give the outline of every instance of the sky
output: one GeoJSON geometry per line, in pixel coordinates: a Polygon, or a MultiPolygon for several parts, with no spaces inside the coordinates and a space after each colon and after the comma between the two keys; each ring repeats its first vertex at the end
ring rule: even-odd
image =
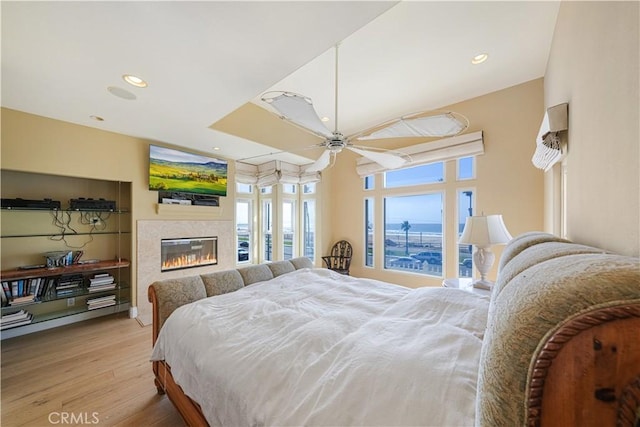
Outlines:
{"type": "MultiPolygon", "coordinates": [[[[421,195],[389,197],[385,198],[386,202],[386,215],[385,219],[386,223],[400,223],[404,221],[411,223],[442,223],[442,208],[443,202],[441,193],[433,193],[421,195]]],[[[443,163],[435,163],[386,173],[386,187],[396,187],[413,183],[428,183],[441,182],[444,175],[443,163]]],[[[469,197],[460,192],[458,204],[460,204],[458,223],[464,224],[465,220],[469,213],[469,197]]],[[[462,179],[473,177],[473,159],[469,158],[461,159],[459,175],[462,179]]]]}

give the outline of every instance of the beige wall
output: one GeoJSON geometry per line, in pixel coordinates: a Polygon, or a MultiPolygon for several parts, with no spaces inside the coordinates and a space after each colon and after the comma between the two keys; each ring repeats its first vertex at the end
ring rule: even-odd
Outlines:
{"type": "MultiPolygon", "coordinates": [[[[151,141],[37,116],[3,108],[1,112],[1,169],[96,179],[131,182],[132,214],[132,254],[136,254],[136,221],[150,219],[161,220],[172,219],[207,220],[228,221],[228,227],[233,230],[234,206],[234,188],[230,185],[228,197],[221,199],[221,207],[215,210],[215,218],[210,213],[197,210],[182,212],[173,208],[166,213],[157,213],[157,192],[148,191],[148,146],[151,141]]],[[[132,288],[135,292],[131,299],[134,306],[137,302],[136,297],[146,298],[146,293],[139,289],[146,290],[145,278],[136,278],[137,260],[132,256],[132,288]],[[139,280],[141,282],[137,294],[135,290],[139,280]]],[[[213,270],[235,267],[233,263],[206,268],[213,270]]],[[[233,162],[230,162],[230,176],[233,176],[233,162]]],[[[189,274],[189,270],[183,270],[189,274]]]]}
{"type": "MultiPolygon", "coordinates": [[[[2,168],[15,170],[132,182],[133,223],[132,254],[136,253],[136,224],[137,220],[212,219],[229,221],[229,227],[233,227],[233,185],[229,189],[229,197],[223,199],[214,219],[189,212],[185,216],[174,210],[158,214],[156,208],[156,193],[147,191],[147,162],[149,141],[23,113],[2,108],[2,168]]],[[[543,181],[541,172],[531,166],[530,159],[543,109],[542,80],[540,79],[451,106],[453,110],[466,115],[471,121],[471,131],[483,130],[486,154],[477,159],[478,180],[469,184],[477,192],[476,212],[501,213],[512,234],[541,229],[543,225],[542,212],[543,181]]],[[[334,168],[324,173],[319,220],[323,228],[318,238],[320,255],[326,253],[334,241],[345,237],[354,243],[356,255],[353,266],[354,274],[392,281],[410,286],[439,285],[441,280],[362,268],[362,208],[364,195],[354,167],[355,157],[349,152],[343,152],[334,168]]],[[[142,296],[147,284],[144,277],[133,277],[133,289],[138,284],[138,294],[142,296]]],[[[455,203],[446,203],[446,217],[455,217],[455,203]]],[[[455,275],[455,265],[451,261],[446,275],[455,275]]],[[[395,146],[410,145],[407,140],[394,142],[395,146]]],[[[445,244],[455,246],[455,237],[451,237],[445,244]]],[[[136,260],[133,256],[132,271],[136,271],[136,260]]],[[[449,179],[453,179],[453,168],[449,167],[449,179]]],[[[216,269],[233,267],[233,265],[219,265],[216,269]]],[[[502,251],[496,247],[497,256],[502,251]]],[[[448,221],[453,229],[454,221],[448,221]]]]}
{"type": "MultiPolygon", "coordinates": [[[[545,78],[545,106],[551,106],[564,102],[569,102],[568,154],[566,160],[566,203],[567,235],[571,240],[600,247],[626,255],[638,256],[640,252],[640,190],[639,61],[639,2],[565,2],[560,8],[545,78]]],[[[546,229],[557,232],[560,213],[558,189],[560,166],[547,174],[546,209],[546,229]]]]}
{"type": "MultiPolygon", "coordinates": [[[[535,140],[544,111],[542,78],[443,108],[464,114],[470,121],[470,132],[483,130],[485,154],[477,157],[477,179],[467,184],[476,190],[475,213],[502,214],[508,228],[512,235],[543,228],[543,199],[544,187],[543,172],[533,167],[531,157],[535,148],[535,140]]],[[[352,266],[353,275],[394,282],[414,287],[427,285],[439,286],[443,280],[419,275],[364,268],[363,213],[364,198],[380,192],[363,192],[362,181],[355,172],[356,156],[348,152],[342,152],[333,168],[324,173],[325,186],[329,184],[328,198],[323,201],[322,217],[324,246],[320,251],[327,254],[332,243],[340,239],[347,239],[354,245],[355,257],[352,266]]],[[[445,222],[449,238],[445,243],[445,248],[456,246],[455,227],[455,192],[447,191],[445,195],[445,222]]],[[[445,261],[447,278],[457,276],[455,258],[451,249],[445,261]]],[[[385,148],[396,148],[424,141],[404,140],[387,144],[385,148]]],[[[455,180],[455,164],[452,160],[446,166],[447,181],[455,180]]],[[[376,230],[382,230],[382,208],[378,203],[375,216],[376,230]]],[[[446,185],[435,184],[433,190],[445,190],[446,185]]],[[[497,261],[489,277],[495,278],[497,261]]],[[[494,247],[494,251],[499,258],[501,247],[494,247]]],[[[375,264],[382,265],[382,258],[378,257],[375,264]]],[[[381,239],[375,243],[381,249],[381,239]]],[[[382,180],[377,180],[378,189],[382,180]]]]}

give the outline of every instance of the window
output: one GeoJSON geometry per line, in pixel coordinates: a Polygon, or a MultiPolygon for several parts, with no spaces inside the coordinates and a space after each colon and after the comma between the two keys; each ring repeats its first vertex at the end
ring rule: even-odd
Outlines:
{"type": "MultiPolygon", "coordinates": [[[[284,162],[272,161],[257,166],[244,163],[236,163],[236,197],[239,202],[252,201],[249,205],[240,203],[237,209],[238,237],[237,242],[240,248],[248,243],[251,247],[248,262],[265,262],[290,259],[300,256],[306,256],[315,262],[317,235],[316,203],[319,174],[306,173],[302,167],[284,162]],[[249,220],[253,224],[246,225],[249,220]]],[[[241,249],[239,257],[247,257],[241,249]]]]}
{"type": "Polygon", "coordinates": [[[384,198],[385,269],[408,271],[441,277],[443,264],[443,195],[439,192],[406,196],[390,196],[384,198]]]}
{"type": "Polygon", "coordinates": [[[236,183],[236,191],[239,193],[245,193],[249,194],[253,193],[253,185],[250,184],[236,183]]]}
{"type": "Polygon", "coordinates": [[[316,241],[316,183],[308,183],[302,185],[302,193],[301,198],[302,210],[301,214],[302,218],[302,239],[301,243],[302,247],[302,255],[314,261],[316,251],[315,247],[316,241]]]}
{"type": "Polygon", "coordinates": [[[366,250],[365,261],[365,265],[370,267],[374,267],[374,200],[368,197],[365,201],[365,246],[366,250]]]}
{"type": "MultiPolygon", "coordinates": [[[[290,259],[300,256],[304,256],[315,262],[317,237],[317,196],[318,184],[314,182],[290,184],[291,180],[262,187],[267,181],[250,184],[236,183],[236,242],[238,263],[265,262],[290,259]]],[[[240,177],[248,182],[252,179],[251,173],[240,177]]],[[[304,179],[315,179],[305,175],[304,179]]]]}
{"type": "Polygon", "coordinates": [[[293,258],[295,253],[296,213],[296,200],[285,200],[282,204],[282,237],[283,259],[286,260],[293,258]]]}
{"type": "Polygon", "coordinates": [[[303,251],[302,255],[313,260],[315,257],[315,230],[316,226],[315,215],[315,200],[303,200],[303,231],[302,235],[303,241],[303,251]]]}
{"type": "Polygon", "coordinates": [[[457,180],[467,180],[475,178],[475,157],[465,157],[457,159],[457,180]]]}
{"type": "Polygon", "coordinates": [[[273,223],[272,214],[273,216],[272,208],[272,204],[271,200],[263,200],[262,203],[261,217],[262,221],[261,227],[262,233],[262,239],[263,261],[272,261],[272,244],[273,246],[272,238],[272,229],[273,223]]]}
{"type": "Polygon", "coordinates": [[[437,162],[408,168],[389,171],[385,173],[385,188],[395,188],[405,186],[426,184],[440,182],[444,181],[444,162],[437,162]]]}
{"type": "Polygon", "coordinates": [[[236,237],[237,259],[237,263],[247,262],[251,262],[251,250],[252,246],[251,241],[252,216],[251,211],[252,201],[248,200],[238,199],[236,202],[236,237]]]}
{"type": "MultiPolygon", "coordinates": [[[[460,190],[458,193],[457,203],[458,217],[457,225],[458,229],[457,240],[459,239],[464,229],[466,218],[473,215],[473,190],[460,190]]],[[[458,273],[458,277],[472,277],[473,272],[472,255],[472,245],[458,245],[458,264],[459,262],[458,273]]]]}
{"type": "Polygon", "coordinates": [[[456,243],[464,227],[466,217],[473,214],[477,194],[472,184],[475,179],[475,157],[465,153],[464,157],[393,170],[381,171],[384,185],[382,189],[370,192],[363,186],[364,245],[366,249],[363,262],[365,266],[406,273],[423,275],[431,279],[446,277],[472,277],[474,271],[471,248],[456,243]],[[382,218],[373,214],[375,205],[382,214],[382,218]],[[375,249],[376,242],[383,243],[380,251],[375,249]],[[447,247],[446,242],[452,242],[447,247]]]}
{"type": "Polygon", "coordinates": [[[371,190],[375,188],[375,179],[374,181],[375,176],[374,175],[370,175],[363,178],[364,185],[364,189],[367,190],[371,190]]]}

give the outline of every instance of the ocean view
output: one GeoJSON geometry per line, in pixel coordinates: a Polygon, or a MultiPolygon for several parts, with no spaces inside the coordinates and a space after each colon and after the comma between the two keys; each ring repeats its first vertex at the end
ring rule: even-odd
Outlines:
{"type": "MultiPolygon", "coordinates": [[[[442,224],[438,223],[409,223],[410,225],[409,233],[433,233],[442,234],[442,224]]],[[[401,228],[401,223],[386,223],[386,231],[401,231],[404,233],[401,228]]],[[[459,224],[459,232],[463,232],[462,231],[464,227],[464,223],[459,224]]]]}

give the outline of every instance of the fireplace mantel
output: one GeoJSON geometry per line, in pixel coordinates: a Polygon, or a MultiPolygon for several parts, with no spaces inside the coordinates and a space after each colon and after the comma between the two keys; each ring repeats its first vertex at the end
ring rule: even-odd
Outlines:
{"type": "MultiPolygon", "coordinates": [[[[151,324],[151,305],[147,300],[147,290],[150,284],[159,280],[178,278],[222,270],[236,267],[235,229],[233,220],[215,220],[164,219],[160,220],[137,220],[137,302],[138,320],[143,324],[151,324]],[[217,264],[186,269],[161,272],[160,265],[161,261],[161,239],[178,239],[186,236],[217,236],[217,264]]],[[[197,206],[164,205],[170,209],[175,208],[197,208],[203,208],[207,210],[221,210],[221,207],[197,206]]]]}
{"type": "Polygon", "coordinates": [[[221,217],[223,213],[223,208],[219,206],[186,205],[172,204],[166,204],[158,203],[156,206],[156,213],[164,217],[169,216],[175,216],[183,219],[186,218],[201,218],[205,215],[213,217],[221,217]]]}

